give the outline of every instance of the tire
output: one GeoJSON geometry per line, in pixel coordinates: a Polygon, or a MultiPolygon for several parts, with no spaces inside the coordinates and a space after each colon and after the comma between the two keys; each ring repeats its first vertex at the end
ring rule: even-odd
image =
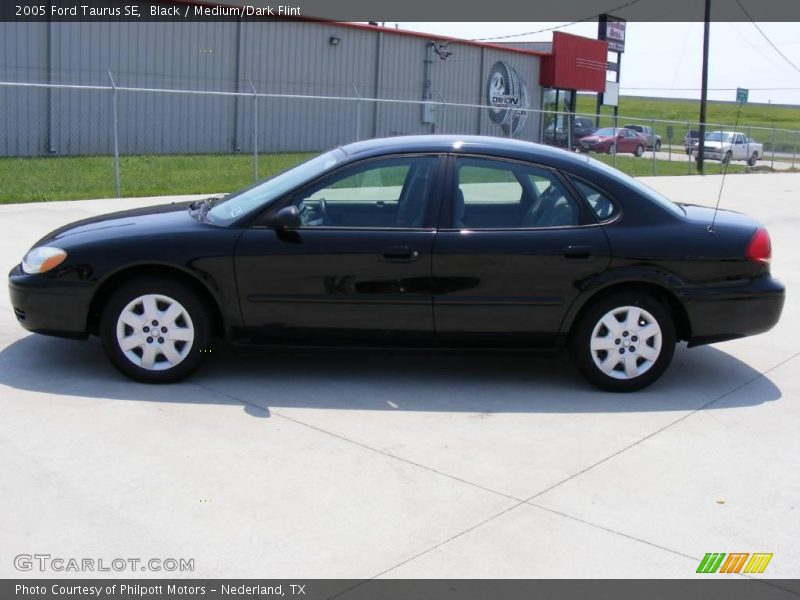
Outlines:
{"type": "Polygon", "coordinates": [[[659,152],[661,149],[661,141],[657,140],[655,143],[655,147],[654,150],[655,152],[659,152]]]}
{"type": "MultiPolygon", "coordinates": [[[[527,89],[519,74],[513,67],[502,61],[498,61],[491,68],[487,79],[486,98],[489,105],[489,116],[491,121],[500,127],[504,135],[515,134],[521,129],[527,117],[528,112],[520,112],[528,108],[529,103],[527,89]],[[517,104],[508,106],[497,102],[497,98],[509,97],[517,100],[517,104]]],[[[554,130],[554,145],[556,143],[554,130]]]]}
{"type": "Polygon", "coordinates": [[[107,301],[102,312],[99,331],[105,353],[113,365],[123,374],[137,381],[149,383],[169,383],[183,379],[196,370],[203,361],[212,331],[212,323],[208,307],[191,288],[181,283],[160,277],[141,277],[120,286],[107,301]]]}
{"type": "Polygon", "coordinates": [[[673,320],[667,307],[651,295],[641,292],[615,294],[601,299],[588,308],[574,327],[570,342],[571,353],[578,369],[589,382],[601,389],[613,392],[633,392],[644,388],[656,381],[665,371],[673,357],[676,340],[673,320]],[[629,325],[626,320],[639,315],[634,326],[629,325]],[[647,339],[640,339],[643,332],[647,339]]]}
{"type": "Polygon", "coordinates": [[[722,164],[726,164],[730,163],[732,156],[732,155],[731,150],[727,151],[726,152],[722,159],[722,164]]]}
{"type": "Polygon", "coordinates": [[[635,157],[640,157],[644,154],[644,149],[643,145],[639,144],[636,148],[633,153],[635,157]]]}
{"type": "Polygon", "coordinates": [[[749,159],[748,158],[747,164],[751,167],[752,167],[756,166],[758,158],[758,154],[757,152],[753,152],[753,153],[749,159]]]}

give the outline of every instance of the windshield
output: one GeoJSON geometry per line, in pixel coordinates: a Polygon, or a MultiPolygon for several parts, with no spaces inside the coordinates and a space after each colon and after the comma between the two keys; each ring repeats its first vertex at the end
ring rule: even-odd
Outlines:
{"type": "Polygon", "coordinates": [[[222,202],[209,210],[205,218],[210,222],[217,225],[227,225],[242,217],[264,208],[274,201],[305,182],[322,174],[344,161],[346,154],[340,149],[334,149],[276,175],[269,179],[231,195],[222,202]]]}
{"type": "Polygon", "coordinates": [[[643,183],[615,169],[596,159],[587,156],[582,159],[592,166],[602,171],[607,175],[628,186],[633,188],[640,193],[674,214],[680,216],[684,216],[685,212],[682,208],[643,183]]]}
{"type": "Polygon", "coordinates": [[[710,141],[718,141],[729,142],[732,140],[733,134],[725,132],[718,132],[710,132],[705,134],[705,140],[710,141]]]}
{"type": "Polygon", "coordinates": [[[602,137],[613,137],[614,135],[614,129],[612,128],[601,128],[594,133],[595,136],[602,137]]]}

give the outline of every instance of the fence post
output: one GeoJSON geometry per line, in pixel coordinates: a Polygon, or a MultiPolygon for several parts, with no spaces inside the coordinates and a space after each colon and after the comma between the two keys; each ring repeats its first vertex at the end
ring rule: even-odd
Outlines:
{"type": "Polygon", "coordinates": [[[612,139],[612,150],[613,158],[612,156],[613,167],[616,168],[617,166],[617,137],[618,133],[617,122],[617,115],[615,114],[612,119],[613,126],[612,127],[613,138],[612,139]]]}
{"type": "Polygon", "coordinates": [[[772,152],[771,169],[775,168],[774,167],[775,155],[776,131],[773,127],[772,132],[772,152]]]}
{"type": "Polygon", "coordinates": [[[440,99],[442,107],[441,112],[442,110],[441,123],[441,128],[439,132],[440,133],[444,134],[446,131],[445,125],[446,113],[447,104],[445,100],[441,94],[439,94],[440,99]]]}
{"type": "Polygon", "coordinates": [[[357,99],[356,102],[356,141],[360,141],[360,130],[361,108],[361,98],[356,85],[353,81],[351,84],[354,93],[357,99]]]}
{"type": "Polygon", "coordinates": [[[567,116],[567,150],[570,151],[572,150],[572,128],[574,121],[574,116],[572,113],[568,113],[567,116]]]}
{"type": "MultiPolygon", "coordinates": [[[[691,123],[687,122],[687,133],[688,155],[688,174],[691,175],[691,166],[693,159],[692,149],[691,142],[691,137],[690,133],[691,129],[691,123]]],[[[699,135],[698,137],[698,144],[699,142],[699,135]]]]}
{"type": "Polygon", "coordinates": [[[794,131],[794,142],[793,149],[792,164],[791,168],[793,169],[795,168],[795,164],[797,149],[798,131],[794,131]]]}
{"type": "Polygon", "coordinates": [[[248,79],[253,95],[253,172],[254,182],[258,182],[258,104],[257,102],[258,98],[256,90],[251,79],[248,79]]]}
{"type": "Polygon", "coordinates": [[[112,88],[112,108],[113,130],[114,171],[115,173],[115,191],[117,199],[121,197],[119,158],[118,129],[118,104],[117,89],[111,72],[109,68],[108,73],[112,88]]]}
{"type": "Polygon", "coordinates": [[[652,122],[651,132],[652,136],[652,152],[653,158],[652,162],[653,168],[653,175],[656,176],[657,174],[656,149],[656,142],[655,119],[653,119],[652,122]]]}

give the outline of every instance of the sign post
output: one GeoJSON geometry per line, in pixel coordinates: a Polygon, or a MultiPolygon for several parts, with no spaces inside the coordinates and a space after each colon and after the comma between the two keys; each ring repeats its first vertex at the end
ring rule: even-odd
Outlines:
{"type": "MultiPolygon", "coordinates": [[[[608,62],[608,69],[616,74],[614,82],[618,91],[621,74],[621,56],[625,48],[626,20],[604,13],[599,16],[598,27],[598,39],[607,41],[608,51],[616,53],[616,62],[608,62]]],[[[605,101],[605,94],[598,94],[596,110],[596,126],[600,127],[600,113],[602,105],[607,105],[610,103],[605,101]]],[[[614,102],[614,117],[616,118],[618,114],[618,103],[614,102]]]]}

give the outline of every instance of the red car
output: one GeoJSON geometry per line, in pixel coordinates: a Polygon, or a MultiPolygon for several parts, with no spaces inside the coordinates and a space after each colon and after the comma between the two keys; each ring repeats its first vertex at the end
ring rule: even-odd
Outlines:
{"type": "Polygon", "coordinates": [[[582,152],[595,151],[593,152],[611,153],[612,146],[616,138],[616,153],[631,153],[637,157],[642,156],[647,145],[646,137],[640,133],[626,128],[619,128],[615,129],[610,127],[600,129],[588,136],[581,138],[578,145],[578,150],[582,152]]]}

